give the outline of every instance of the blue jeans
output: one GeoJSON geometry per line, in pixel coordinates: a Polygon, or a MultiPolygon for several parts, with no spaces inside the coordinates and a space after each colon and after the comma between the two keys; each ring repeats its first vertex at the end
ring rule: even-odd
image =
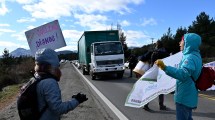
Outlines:
{"type": "Polygon", "coordinates": [[[178,103],[176,103],[176,119],[179,120],[193,120],[192,117],[192,108],[186,106],[178,103]]]}

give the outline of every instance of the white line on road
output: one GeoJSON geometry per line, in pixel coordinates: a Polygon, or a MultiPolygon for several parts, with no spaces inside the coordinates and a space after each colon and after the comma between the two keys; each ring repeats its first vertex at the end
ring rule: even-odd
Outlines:
{"type": "Polygon", "coordinates": [[[128,120],[128,118],[117,109],[104,95],[90,82],[77,68],[72,64],[73,66],[79,73],[89,85],[101,98],[107,105],[115,114],[120,120],[128,120]]]}

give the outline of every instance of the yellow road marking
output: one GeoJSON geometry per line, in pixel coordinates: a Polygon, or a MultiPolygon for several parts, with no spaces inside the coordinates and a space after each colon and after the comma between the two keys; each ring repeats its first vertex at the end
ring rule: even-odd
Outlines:
{"type": "Polygon", "coordinates": [[[212,96],[203,94],[199,94],[200,97],[206,98],[212,100],[214,100],[215,102],[215,96],[212,96]]]}

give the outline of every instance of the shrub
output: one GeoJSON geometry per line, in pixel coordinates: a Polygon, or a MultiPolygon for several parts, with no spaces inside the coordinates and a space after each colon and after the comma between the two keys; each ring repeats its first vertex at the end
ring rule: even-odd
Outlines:
{"type": "Polygon", "coordinates": [[[26,57],[22,58],[12,58],[17,60],[20,62],[17,62],[11,65],[2,65],[0,68],[0,90],[2,90],[2,88],[8,85],[17,84],[25,82],[29,79],[32,75],[30,71],[32,71],[34,68],[34,62],[33,58],[29,57],[26,57]]]}

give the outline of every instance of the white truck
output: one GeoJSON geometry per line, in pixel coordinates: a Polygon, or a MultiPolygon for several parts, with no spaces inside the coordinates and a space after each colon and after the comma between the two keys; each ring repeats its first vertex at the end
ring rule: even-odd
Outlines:
{"type": "Polygon", "coordinates": [[[92,80],[96,79],[98,75],[107,74],[116,74],[118,78],[122,78],[124,73],[125,68],[124,65],[124,53],[122,45],[120,41],[119,40],[119,35],[118,30],[110,30],[106,31],[85,31],[81,37],[78,42],[78,60],[84,75],[89,74],[91,75],[92,80]]]}

